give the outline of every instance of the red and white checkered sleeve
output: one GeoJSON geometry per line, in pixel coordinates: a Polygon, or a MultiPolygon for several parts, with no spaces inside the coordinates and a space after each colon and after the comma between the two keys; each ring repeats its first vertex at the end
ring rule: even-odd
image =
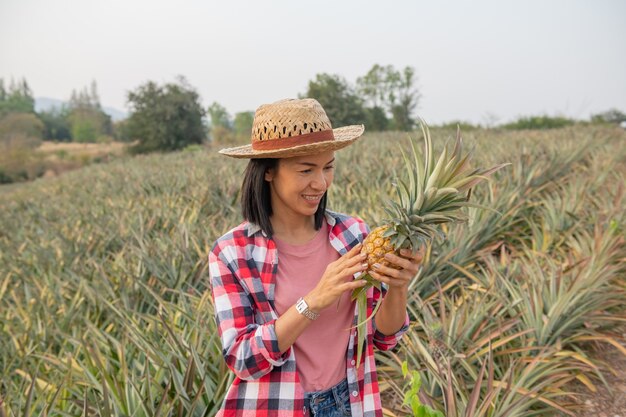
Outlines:
{"type": "MultiPolygon", "coordinates": [[[[373,330],[374,328],[373,341],[374,345],[378,350],[386,351],[394,348],[409,328],[410,320],[407,312],[405,315],[405,320],[403,326],[394,334],[390,335],[386,335],[377,330],[376,327],[375,320],[372,320],[373,330]]],[[[384,283],[381,287],[382,289],[382,293],[377,288],[373,288],[373,305],[381,301],[387,291],[384,283]]]]}
{"type": "Polygon", "coordinates": [[[262,324],[256,323],[252,299],[239,281],[235,272],[227,265],[235,265],[239,263],[237,259],[227,260],[217,245],[209,255],[209,270],[212,293],[219,335],[222,343],[222,353],[228,367],[240,378],[246,380],[257,379],[268,373],[276,366],[281,366],[289,356],[290,350],[281,354],[274,326],[275,320],[262,324]]]}

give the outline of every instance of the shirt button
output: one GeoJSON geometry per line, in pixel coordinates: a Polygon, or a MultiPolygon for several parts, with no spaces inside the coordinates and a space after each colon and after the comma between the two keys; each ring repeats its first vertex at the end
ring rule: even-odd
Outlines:
{"type": "Polygon", "coordinates": [[[353,367],[356,363],[356,361],[354,360],[353,361],[352,359],[351,364],[353,367]]]}
{"type": "Polygon", "coordinates": [[[358,392],[357,391],[353,391],[352,394],[355,398],[356,397],[358,396],[358,392]]]}
{"type": "Polygon", "coordinates": [[[307,407],[305,407],[307,406],[303,407],[303,414],[306,414],[307,412],[307,407]]]}

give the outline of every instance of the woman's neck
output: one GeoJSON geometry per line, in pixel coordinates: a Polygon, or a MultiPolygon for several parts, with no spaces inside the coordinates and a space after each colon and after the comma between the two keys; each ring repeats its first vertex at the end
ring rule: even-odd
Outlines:
{"type": "Polygon", "coordinates": [[[305,217],[296,217],[272,216],[270,219],[275,237],[285,242],[293,244],[299,244],[308,242],[314,237],[316,232],[315,225],[315,216],[305,217]]]}

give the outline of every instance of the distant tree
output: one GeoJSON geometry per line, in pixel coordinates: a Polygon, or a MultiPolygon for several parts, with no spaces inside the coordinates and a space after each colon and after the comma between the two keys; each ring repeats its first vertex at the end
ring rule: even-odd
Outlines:
{"type": "Polygon", "coordinates": [[[362,124],[366,122],[367,118],[362,100],[344,78],[338,75],[334,75],[323,73],[316,75],[315,80],[309,81],[305,97],[314,98],[322,105],[328,116],[333,126],[337,127],[342,126],[356,124],[362,124]]]}
{"type": "Polygon", "coordinates": [[[621,111],[617,109],[611,109],[604,112],[596,114],[591,116],[591,122],[596,123],[604,123],[619,124],[622,122],[626,121],[626,114],[621,111]]]}
{"type": "Polygon", "coordinates": [[[65,107],[56,108],[38,113],[39,117],[44,124],[44,131],[43,136],[45,140],[63,141],[67,142],[71,141],[71,130],[68,118],[69,114],[69,108],[65,107]]]}
{"type": "Polygon", "coordinates": [[[72,140],[76,142],[96,142],[102,135],[111,136],[113,132],[111,117],[102,110],[98,93],[96,82],[93,80],[89,88],[86,87],[79,91],[73,90],[69,102],[69,112],[67,119],[69,123],[72,140]]]}
{"type": "Polygon", "coordinates": [[[228,112],[225,107],[214,101],[208,108],[209,122],[211,128],[222,127],[228,129],[232,129],[232,124],[230,116],[228,112]]]}
{"type": "Polygon", "coordinates": [[[174,150],[181,149],[190,144],[201,144],[206,137],[204,120],[205,112],[200,103],[200,97],[194,88],[181,76],[176,83],[170,83],[160,86],[151,81],[128,93],[127,99],[131,109],[131,114],[128,120],[128,131],[130,136],[140,142],[132,150],[136,152],[147,152],[161,150],[174,150]]]}
{"type": "Polygon", "coordinates": [[[421,96],[416,86],[415,70],[411,67],[406,66],[402,71],[391,70],[387,73],[388,95],[388,104],[393,120],[392,124],[394,129],[406,131],[411,130],[415,124],[415,120],[413,114],[416,109],[421,96]]]}
{"type": "Polygon", "coordinates": [[[375,106],[377,107],[368,107],[363,110],[365,110],[366,120],[365,124],[368,131],[384,131],[389,128],[390,122],[386,114],[385,110],[381,107],[375,106]]]}
{"type": "Polygon", "coordinates": [[[386,75],[391,67],[383,67],[376,63],[368,72],[365,76],[357,78],[356,84],[357,86],[357,91],[363,98],[367,106],[374,108],[383,108],[387,105],[388,87],[386,81],[387,77],[386,75]]]}
{"type": "Polygon", "coordinates": [[[117,141],[126,142],[131,142],[132,138],[129,131],[128,124],[128,120],[124,119],[116,122],[113,125],[113,136],[117,141]]]}
{"type": "Polygon", "coordinates": [[[254,112],[250,111],[240,112],[235,114],[233,125],[235,135],[239,138],[245,138],[250,139],[252,128],[254,116],[254,112]]]}
{"type": "Polygon", "coordinates": [[[571,119],[559,116],[553,117],[544,115],[542,116],[536,116],[520,117],[515,121],[501,126],[506,129],[515,130],[537,129],[541,130],[559,128],[575,124],[575,121],[571,119]]]}
{"type": "Polygon", "coordinates": [[[378,122],[372,128],[376,130],[383,130],[389,126],[398,130],[411,130],[415,123],[413,114],[418,104],[421,95],[417,89],[415,71],[412,67],[405,67],[403,71],[396,70],[392,65],[383,66],[375,64],[366,75],[357,79],[357,91],[363,98],[368,108],[372,108],[372,115],[377,115],[372,121],[378,122]],[[390,124],[382,119],[382,115],[393,118],[390,124]]]}
{"type": "Polygon", "coordinates": [[[478,129],[480,128],[480,125],[476,125],[471,123],[472,122],[457,120],[446,122],[436,126],[442,129],[452,130],[456,131],[459,128],[461,132],[465,132],[478,129]]]}
{"type": "Polygon", "coordinates": [[[7,90],[4,84],[4,80],[0,78],[0,117],[10,113],[34,113],[34,100],[32,92],[25,78],[17,82],[12,80],[10,85],[7,90]]]}
{"type": "Polygon", "coordinates": [[[230,115],[225,107],[215,101],[208,107],[209,123],[209,138],[212,143],[222,146],[234,146],[238,141],[233,129],[233,122],[230,115]]]}

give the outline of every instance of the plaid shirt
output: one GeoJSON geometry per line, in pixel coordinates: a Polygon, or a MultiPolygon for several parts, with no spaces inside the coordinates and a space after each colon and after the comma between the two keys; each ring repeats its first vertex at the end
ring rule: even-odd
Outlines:
{"type": "MultiPolygon", "coordinates": [[[[274,308],[274,292],[278,262],[278,256],[275,242],[266,236],[256,224],[244,222],[217,240],[209,255],[209,268],[215,312],[226,364],[235,374],[235,379],[227,394],[218,416],[269,417],[281,417],[304,416],[307,412],[304,406],[304,391],[300,383],[293,348],[280,354],[274,324],[278,316],[274,308]]],[[[407,314],[403,328],[394,335],[386,336],[376,330],[374,320],[368,321],[368,334],[361,365],[356,368],[356,330],[352,329],[346,354],[347,378],[350,394],[352,417],[382,417],[382,409],[375,366],[373,346],[381,350],[392,349],[408,327],[409,319],[407,314]]],[[[330,227],[329,238],[331,245],[342,255],[364,239],[368,232],[367,225],[359,219],[327,211],[326,219],[330,227]]],[[[368,293],[368,317],[382,294],[373,287],[368,293]]],[[[357,310],[355,305],[354,325],[357,325],[357,310]]]]}

